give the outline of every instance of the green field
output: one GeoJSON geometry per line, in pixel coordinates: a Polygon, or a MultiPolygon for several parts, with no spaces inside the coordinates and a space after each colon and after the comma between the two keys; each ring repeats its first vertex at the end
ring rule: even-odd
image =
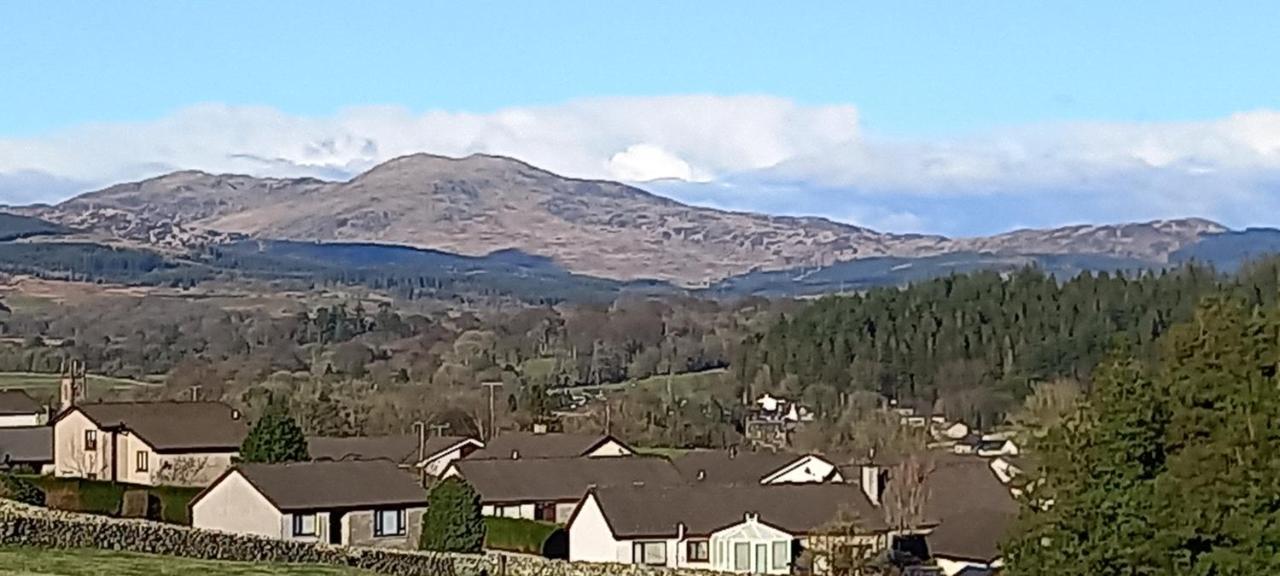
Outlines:
{"type": "Polygon", "coordinates": [[[19,548],[0,548],[0,574],[30,576],[140,576],[163,575],[182,576],[193,574],[204,576],[370,576],[374,573],[353,569],[311,565],[267,564],[194,560],[161,556],[93,550],[43,550],[19,548]]]}

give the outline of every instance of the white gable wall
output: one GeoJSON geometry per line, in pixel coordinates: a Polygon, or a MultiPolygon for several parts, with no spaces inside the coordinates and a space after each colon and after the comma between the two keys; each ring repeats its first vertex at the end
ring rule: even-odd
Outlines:
{"type": "Polygon", "coordinates": [[[104,473],[109,471],[108,461],[109,451],[104,459],[104,451],[108,446],[108,438],[89,418],[79,411],[74,411],[65,415],[54,424],[54,459],[55,475],[59,477],[74,477],[85,478],[91,476],[104,479],[104,473]],[[86,450],[84,442],[86,430],[95,430],[97,437],[97,450],[86,450]]]}
{"type": "Polygon", "coordinates": [[[631,563],[631,542],[620,541],[615,538],[593,494],[587,496],[577,514],[567,528],[569,539],[569,560],[575,562],[612,562],[631,563]]]}
{"type": "Polygon", "coordinates": [[[602,457],[625,456],[630,456],[634,454],[629,448],[614,440],[610,439],[586,454],[587,457],[602,457]]]}
{"type": "Polygon", "coordinates": [[[274,538],[284,538],[288,533],[284,515],[279,511],[250,483],[238,472],[232,472],[203,494],[201,498],[192,504],[192,527],[236,533],[257,535],[274,538]]]}
{"type": "Polygon", "coordinates": [[[817,456],[807,455],[784,468],[762,479],[761,484],[812,483],[821,483],[830,478],[836,482],[843,482],[843,477],[836,471],[836,466],[817,456]]]}
{"type": "Polygon", "coordinates": [[[462,442],[445,452],[439,454],[426,462],[424,467],[427,474],[434,477],[439,477],[445,474],[451,464],[455,461],[463,457],[468,451],[476,449],[478,445],[468,442],[462,442]]]}

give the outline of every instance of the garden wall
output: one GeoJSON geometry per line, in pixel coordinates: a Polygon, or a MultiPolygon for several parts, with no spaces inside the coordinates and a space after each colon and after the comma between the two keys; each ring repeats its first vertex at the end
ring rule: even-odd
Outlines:
{"type": "Polygon", "coordinates": [[[141,520],[118,519],[50,510],[0,499],[0,545],[39,548],[72,549],[80,548],[114,550],[200,559],[256,562],[317,564],[352,567],[390,575],[423,576],[693,576],[712,573],[614,564],[571,563],[528,556],[500,554],[473,555],[402,551],[286,541],[201,530],[141,520]]]}

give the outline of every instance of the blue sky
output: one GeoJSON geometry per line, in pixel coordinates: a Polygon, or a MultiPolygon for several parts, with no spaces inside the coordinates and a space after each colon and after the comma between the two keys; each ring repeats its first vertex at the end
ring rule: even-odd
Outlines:
{"type": "Polygon", "coordinates": [[[1276,150],[1272,111],[1279,108],[1280,2],[932,2],[229,2],[9,2],[0,9],[0,202],[59,199],[74,191],[173,167],[343,176],[404,151],[521,153],[563,172],[590,177],[678,178],[653,187],[679,198],[728,207],[813,213],[880,227],[965,234],[1025,225],[1170,216],[1193,210],[1235,225],[1264,224],[1247,202],[1270,201],[1276,150]],[[763,139],[766,145],[736,148],[680,129],[709,115],[723,120],[699,128],[724,131],[742,116],[741,138],[763,139]],[[1056,214],[1054,198],[1089,193],[1116,206],[1056,214]],[[409,120],[404,130],[452,131],[416,140],[387,132],[388,113],[409,120]],[[1002,221],[987,223],[981,204],[1019,199],[1034,209],[1001,211],[1002,221]],[[524,130],[533,124],[578,127],[558,140],[524,130]],[[974,214],[948,223],[938,206],[977,204],[974,214]],[[637,127],[631,117],[656,110],[672,127],[637,127]],[[931,178],[913,178],[911,172],[946,166],[931,178]],[[539,145],[570,149],[563,157],[540,151],[539,145]],[[1069,176],[1052,182],[1030,176],[1051,172],[1069,176]],[[1129,204],[1109,196],[1137,188],[1129,204]],[[84,141],[122,155],[110,160],[84,141]],[[232,158],[260,157],[260,166],[233,162],[232,158]],[[687,96],[713,99],[690,107],[687,96]],[[200,142],[160,141],[185,135],[200,142]]]}

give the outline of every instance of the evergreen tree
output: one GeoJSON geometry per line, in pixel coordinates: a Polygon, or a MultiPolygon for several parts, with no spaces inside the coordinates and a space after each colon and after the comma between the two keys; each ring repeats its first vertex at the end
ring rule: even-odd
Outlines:
{"type": "Polygon", "coordinates": [[[482,516],[479,496],[470,485],[458,478],[446,478],[432,487],[428,495],[428,505],[424,517],[420,545],[420,549],[446,552],[479,553],[483,548],[487,527],[482,516]]]}
{"type": "Polygon", "coordinates": [[[288,412],[284,404],[273,399],[268,405],[262,416],[258,419],[244,441],[240,451],[240,461],[254,463],[271,463],[296,462],[309,460],[308,445],[302,429],[288,412]]]}

